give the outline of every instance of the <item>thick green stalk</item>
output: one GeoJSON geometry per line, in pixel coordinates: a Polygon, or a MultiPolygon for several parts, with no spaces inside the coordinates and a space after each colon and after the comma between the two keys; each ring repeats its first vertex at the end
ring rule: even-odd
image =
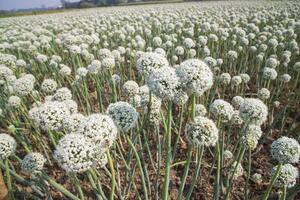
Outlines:
{"type": "Polygon", "coordinates": [[[182,199],[183,192],[185,185],[187,176],[188,176],[189,167],[191,162],[192,156],[193,145],[189,145],[188,148],[187,158],[186,161],[184,170],[183,174],[181,178],[179,192],[177,198],[178,200],[182,199]]]}
{"type": "Polygon", "coordinates": [[[63,186],[52,179],[45,174],[41,174],[42,178],[43,178],[51,185],[56,189],[61,192],[69,198],[73,200],[80,200],[80,198],[79,198],[63,187],[63,186]]]}
{"type": "Polygon", "coordinates": [[[245,200],[248,200],[249,199],[248,190],[249,185],[249,181],[251,174],[251,167],[252,157],[251,159],[252,155],[252,151],[253,150],[249,149],[248,154],[248,168],[247,177],[246,181],[244,194],[245,198],[245,200]]]}
{"type": "Polygon", "coordinates": [[[113,161],[109,152],[107,152],[108,162],[110,168],[111,174],[111,180],[112,180],[111,184],[111,188],[109,200],[114,200],[114,195],[116,183],[115,176],[115,170],[113,165],[113,161]]]}
{"type": "Polygon", "coordinates": [[[14,199],[13,193],[12,190],[12,181],[10,173],[9,161],[7,158],[5,161],[5,165],[6,179],[8,190],[10,199],[14,199]]]}
{"type": "Polygon", "coordinates": [[[190,199],[190,197],[196,184],[196,181],[200,173],[202,159],[204,150],[204,146],[203,145],[200,147],[198,147],[198,154],[196,166],[195,171],[194,177],[193,175],[191,185],[188,192],[186,196],[186,199],[190,199]]]}
{"type": "Polygon", "coordinates": [[[146,187],[145,177],[141,162],[137,151],[134,145],[131,141],[129,137],[127,136],[126,136],[128,143],[131,147],[136,157],[137,162],[140,169],[141,176],[143,188],[144,190],[145,199],[148,200],[147,185],[146,187]]]}
{"type": "Polygon", "coordinates": [[[171,160],[172,155],[171,154],[171,132],[172,114],[172,103],[170,100],[168,107],[168,116],[167,114],[168,119],[167,124],[168,122],[166,129],[167,130],[165,136],[166,152],[165,171],[165,175],[163,187],[162,198],[164,200],[168,200],[169,194],[168,192],[169,188],[170,176],[171,160]]]}
{"type": "Polygon", "coordinates": [[[262,200],[267,200],[274,184],[281,170],[282,166],[281,162],[279,165],[278,163],[278,165],[275,172],[272,177],[271,180],[270,184],[269,184],[267,189],[266,192],[265,192],[263,197],[262,200]]]}

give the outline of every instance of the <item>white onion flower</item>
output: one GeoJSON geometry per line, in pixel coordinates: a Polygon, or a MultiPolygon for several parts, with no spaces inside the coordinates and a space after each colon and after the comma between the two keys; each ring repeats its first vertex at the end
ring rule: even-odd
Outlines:
{"type": "Polygon", "coordinates": [[[189,142],[194,145],[198,146],[202,145],[207,146],[215,146],[217,141],[218,141],[219,136],[218,134],[219,132],[214,122],[206,117],[198,116],[196,117],[195,117],[194,121],[187,124],[186,129],[186,136],[189,142]]]}
{"type": "Polygon", "coordinates": [[[245,121],[245,123],[255,124],[259,125],[263,124],[266,120],[267,119],[268,111],[267,107],[261,100],[253,98],[245,98],[243,102],[241,104],[239,109],[241,118],[245,121]]]}
{"type": "Polygon", "coordinates": [[[169,65],[169,64],[166,58],[162,55],[157,53],[147,52],[148,53],[143,53],[139,59],[137,60],[136,67],[139,74],[140,75],[148,76],[150,74],[155,70],[164,67],[168,67],[169,65]]]}
{"type": "Polygon", "coordinates": [[[123,91],[124,92],[126,96],[132,96],[136,95],[139,91],[139,85],[134,81],[130,80],[126,82],[125,82],[122,87],[123,91]]]}
{"type": "Polygon", "coordinates": [[[45,157],[41,154],[36,152],[32,152],[28,154],[23,158],[21,165],[22,170],[30,174],[34,174],[38,173],[42,171],[45,163],[46,161],[45,157]]]}
{"type": "Polygon", "coordinates": [[[37,123],[40,125],[42,129],[47,130],[58,130],[62,129],[63,122],[70,114],[70,112],[68,108],[65,104],[66,103],[55,101],[48,101],[50,102],[46,102],[40,106],[39,111],[39,115],[37,123]]]}
{"type": "Polygon", "coordinates": [[[0,159],[3,160],[7,158],[13,154],[16,150],[17,144],[14,138],[8,134],[2,133],[0,135],[0,159]]]}
{"type": "Polygon", "coordinates": [[[67,134],[61,139],[60,140],[54,152],[54,157],[55,159],[58,163],[61,168],[68,172],[80,173],[85,171],[91,168],[94,164],[94,159],[96,154],[95,147],[94,143],[84,136],[85,135],[79,134],[67,134]]]}
{"type": "Polygon", "coordinates": [[[114,122],[110,116],[102,114],[93,114],[89,116],[80,121],[77,132],[84,135],[88,138],[92,140],[97,146],[102,148],[105,147],[110,147],[116,139],[117,137],[118,131],[116,126],[114,122]]]}
{"type": "Polygon", "coordinates": [[[228,122],[230,121],[232,116],[234,112],[234,110],[231,104],[221,99],[216,99],[218,100],[214,100],[214,101],[210,106],[209,110],[212,115],[216,120],[220,120],[222,122],[228,122]]]}
{"type": "Polygon", "coordinates": [[[283,136],[272,143],[271,147],[271,151],[272,157],[281,163],[297,163],[299,162],[300,152],[300,146],[298,142],[295,139],[283,136]]]}
{"type": "MultiPolygon", "coordinates": [[[[290,164],[284,164],[281,168],[279,172],[279,174],[275,182],[275,185],[278,187],[285,187],[290,188],[296,185],[296,180],[299,176],[299,172],[297,167],[295,167],[290,164]]],[[[274,174],[277,168],[277,166],[275,166],[272,170],[272,175],[274,174]]]]}
{"type": "Polygon", "coordinates": [[[57,89],[56,93],[53,96],[53,100],[59,101],[63,101],[72,99],[72,94],[70,90],[66,87],[62,87],[62,88],[57,89]]]}
{"type": "Polygon", "coordinates": [[[51,79],[46,79],[42,82],[41,86],[41,90],[46,93],[48,94],[54,92],[57,88],[57,82],[55,80],[51,79]]]}
{"type": "Polygon", "coordinates": [[[136,125],[138,118],[139,115],[135,108],[128,103],[126,102],[118,101],[120,102],[113,103],[109,105],[106,112],[113,120],[117,126],[121,131],[125,131],[125,132],[132,128],[136,125]]]}
{"type": "Polygon", "coordinates": [[[189,59],[179,64],[181,65],[176,68],[176,72],[179,78],[181,83],[186,90],[189,94],[194,93],[198,96],[200,96],[206,91],[212,87],[213,83],[213,74],[207,64],[200,60],[196,59],[189,59]]]}

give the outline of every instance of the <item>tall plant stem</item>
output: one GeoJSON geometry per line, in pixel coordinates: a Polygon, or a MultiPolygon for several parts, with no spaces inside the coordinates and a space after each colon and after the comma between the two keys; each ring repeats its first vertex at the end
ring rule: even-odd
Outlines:
{"type": "Polygon", "coordinates": [[[267,200],[274,184],[279,174],[282,167],[282,166],[281,162],[277,167],[275,172],[272,177],[271,180],[270,184],[269,184],[267,189],[266,192],[265,192],[263,197],[262,200],[267,200]]]}
{"type": "Polygon", "coordinates": [[[115,170],[113,165],[113,161],[111,156],[109,152],[107,152],[108,162],[110,168],[111,174],[111,180],[112,180],[111,184],[111,188],[109,200],[114,200],[114,196],[116,183],[115,174],[115,170]]]}
{"type": "Polygon", "coordinates": [[[172,155],[171,154],[171,133],[172,115],[172,103],[170,100],[168,107],[168,111],[167,120],[168,118],[167,124],[165,137],[166,151],[165,175],[163,187],[162,198],[164,200],[168,200],[169,192],[168,194],[170,178],[171,159],[172,155]]]}

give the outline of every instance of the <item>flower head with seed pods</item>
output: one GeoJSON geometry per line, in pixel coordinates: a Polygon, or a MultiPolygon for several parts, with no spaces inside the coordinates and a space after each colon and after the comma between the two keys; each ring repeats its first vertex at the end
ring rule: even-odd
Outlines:
{"type": "Polygon", "coordinates": [[[81,134],[77,134],[71,133],[73,134],[68,134],[63,137],[59,142],[54,152],[54,157],[57,162],[61,168],[68,172],[80,173],[85,171],[89,169],[93,166],[94,162],[94,158],[96,154],[95,147],[94,143],[83,135],[81,134]]]}
{"type": "Polygon", "coordinates": [[[240,107],[240,106],[244,100],[244,98],[240,96],[236,96],[234,97],[233,97],[231,102],[233,106],[235,109],[239,109],[240,107]]]}
{"type": "Polygon", "coordinates": [[[199,146],[203,145],[206,146],[215,146],[215,145],[219,138],[218,133],[219,132],[214,122],[206,117],[198,116],[193,121],[187,124],[186,129],[186,136],[189,142],[194,145],[199,146]]]}
{"type": "Polygon", "coordinates": [[[220,120],[222,122],[228,122],[230,121],[232,116],[234,112],[234,110],[231,104],[221,99],[216,99],[218,100],[214,100],[214,101],[210,106],[209,110],[212,115],[216,120],[220,120]]]}
{"type": "Polygon", "coordinates": [[[270,91],[266,88],[260,88],[262,89],[258,90],[257,95],[261,100],[265,100],[270,98],[270,91]]]}
{"type": "Polygon", "coordinates": [[[234,181],[235,180],[239,177],[243,175],[244,171],[243,167],[242,167],[241,163],[236,163],[238,162],[234,161],[229,170],[229,175],[232,175],[232,173],[234,173],[233,176],[234,181]],[[235,167],[236,168],[235,173],[234,171],[235,167]]]}
{"type": "Polygon", "coordinates": [[[7,158],[13,154],[15,152],[17,144],[14,138],[7,134],[3,133],[1,133],[0,136],[0,159],[3,160],[7,158]]]}
{"type": "Polygon", "coordinates": [[[267,107],[261,100],[253,98],[245,98],[243,102],[241,104],[239,109],[241,118],[243,119],[245,123],[261,125],[262,124],[266,121],[268,113],[268,111],[267,107]]]}
{"type": "Polygon", "coordinates": [[[295,139],[283,136],[272,143],[271,147],[271,151],[272,157],[281,163],[297,163],[299,162],[300,152],[300,146],[298,142],[295,139]]]}
{"type": "Polygon", "coordinates": [[[12,108],[18,108],[21,104],[21,98],[17,96],[10,96],[8,100],[8,105],[12,108]]]}
{"type": "Polygon", "coordinates": [[[68,118],[70,114],[70,112],[68,108],[65,103],[56,101],[48,101],[50,102],[46,102],[40,106],[38,112],[39,112],[38,119],[37,123],[39,123],[40,127],[45,130],[61,130],[62,128],[64,119],[68,118]]]}
{"type": "Polygon", "coordinates": [[[110,116],[102,114],[93,114],[83,119],[85,120],[81,120],[78,129],[77,133],[83,134],[84,135],[88,138],[92,140],[97,146],[101,148],[106,147],[110,147],[116,139],[117,137],[118,131],[116,126],[114,122],[110,116]]]}
{"type": "MultiPolygon", "coordinates": [[[[284,164],[281,168],[278,176],[275,182],[275,185],[278,187],[285,187],[290,188],[296,185],[296,179],[299,178],[299,173],[298,168],[293,166],[294,165],[288,164],[284,164]]],[[[272,175],[274,174],[277,168],[277,166],[275,166],[272,170],[272,175]]]]}
{"type": "Polygon", "coordinates": [[[169,65],[168,60],[162,55],[157,53],[147,52],[145,53],[143,53],[139,59],[137,61],[136,65],[138,73],[141,75],[147,76],[151,74],[153,71],[154,70],[164,67],[168,67],[169,65]]]}
{"type": "Polygon", "coordinates": [[[22,77],[16,80],[13,85],[14,91],[15,91],[17,95],[24,96],[30,94],[32,92],[34,88],[35,78],[33,79],[30,77],[25,75],[25,76],[22,77]]]}
{"type": "Polygon", "coordinates": [[[139,91],[139,85],[134,81],[130,80],[124,83],[122,88],[125,95],[128,96],[132,96],[136,95],[139,91]]]}
{"type": "Polygon", "coordinates": [[[264,67],[263,70],[263,75],[262,75],[264,79],[269,80],[275,80],[277,77],[277,71],[275,69],[267,67],[264,67]]]}
{"type": "Polygon", "coordinates": [[[196,104],[195,107],[195,115],[198,116],[205,116],[207,114],[207,110],[205,106],[201,104],[196,104]]]}
{"type": "Polygon", "coordinates": [[[176,72],[179,78],[181,83],[185,89],[189,94],[195,93],[197,96],[201,96],[204,92],[211,88],[213,84],[213,74],[210,69],[205,62],[202,61],[198,59],[188,59],[180,64],[176,69],[176,72]]]}
{"type": "Polygon", "coordinates": [[[139,115],[135,108],[128,103],[127,102],[119,101],[120,102],[113,103],[109,105],[106,112],[113,120],[116,125],[117,125],[118,129],[125,132],[132,128],[136,125],[139,115]]]}
{"type": "Polygon", "coordinates": [[[156,70],[152,73],[151,73],[147,79],[147,85],[148,85],[151,92],[155,95],[162,99],[174,100],[173,99],[176,93],[176,88],[180,85],[179,80],[175,72],[174,68],[170,67],[163,67],[156,70]]]}
{"type": "Polygon", "coordinates": [[[55,80],[51,79],[45,79],[41,85],[41,90],[46,93],[48,94],[54,92],[56,90],[57,86],[57,82],[55,80]]]}
{"type": "Polygon", "coordinates": [[[53,96],[53,100],[59,101],[63,101],[72,99],[72,94],[70,90],[66,87],[61,87],[63,88],[58,89],[54,95],[53,96]]]}
{"type": "Polygon", "coordinates": [[[79,113],[75,113],[73,114],[72,114],[63,120],[63,129],[67,132],[69,133],[78,131],[79,126],[85,118],[85,116],[79,113]]]}
{"type": "Polygon", "coordinates": [[[42,154],[34,152],[30,152],[32,153],[27,154],[22,161],[21,166],[22,170],[30,174],[35,174],[43,170],[44,165],[46,161],[45,157],[42,154]]]}

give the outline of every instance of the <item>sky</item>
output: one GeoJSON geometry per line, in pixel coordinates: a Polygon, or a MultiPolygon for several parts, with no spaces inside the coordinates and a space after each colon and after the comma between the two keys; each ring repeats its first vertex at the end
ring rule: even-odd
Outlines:
{"type": "MultiPolygon", "coordinates": [[[[5,10],[20,9],[24,9],[42,7],[40,6],[44,5],[47,7],[51,7],[60,5],[60,0],[0,0],[0,10],[5,10]]],[[[78,1],[80,0],[69,0],[69,2],[73,2],[78,1]]]]}

